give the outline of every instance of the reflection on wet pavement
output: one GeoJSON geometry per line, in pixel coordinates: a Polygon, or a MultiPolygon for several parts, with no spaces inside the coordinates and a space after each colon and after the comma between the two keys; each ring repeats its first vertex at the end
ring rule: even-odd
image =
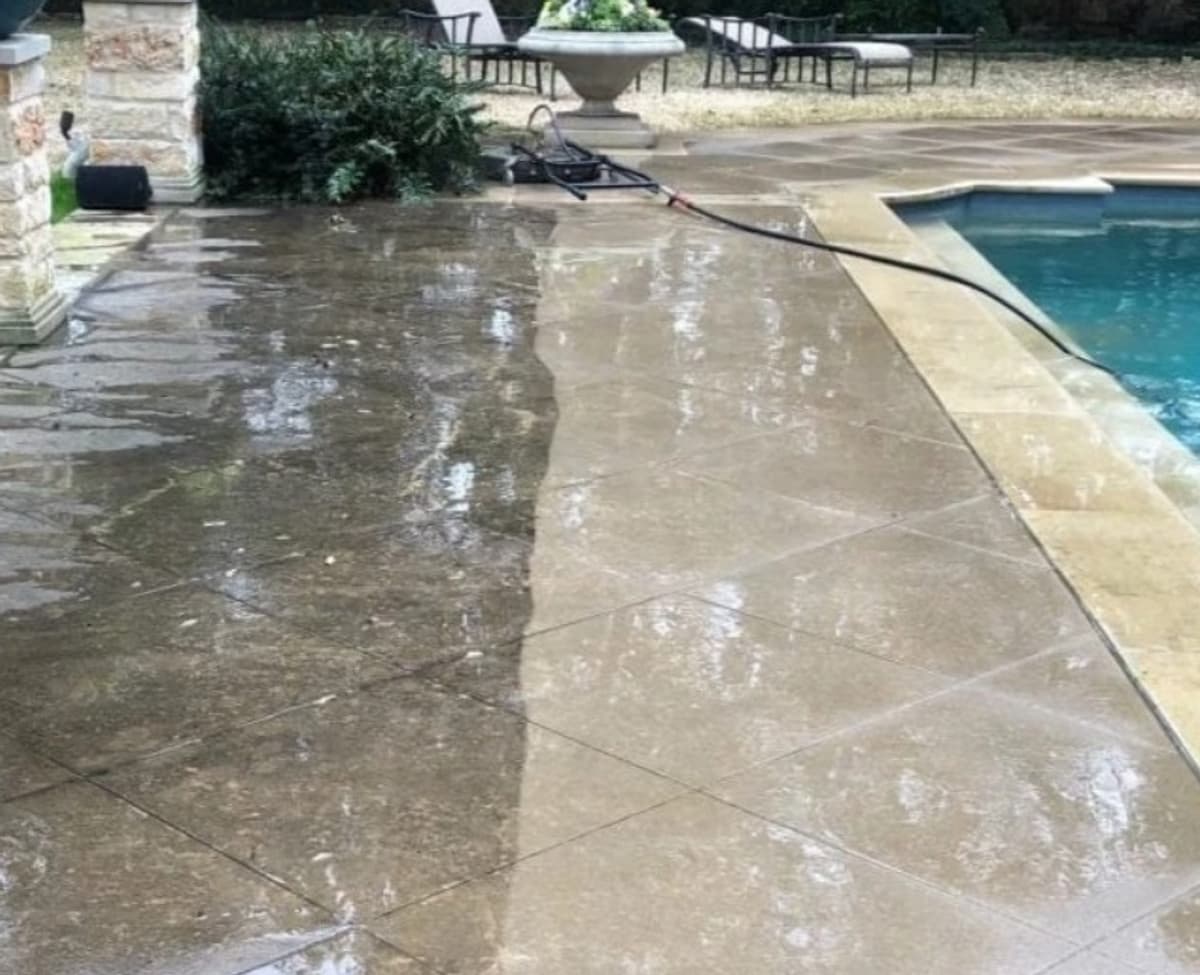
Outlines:
{"type": "MultiPolygon", "coordinates": [[[[537,488],[544,474],[555,417],[552,378],[533,353],[538,247],[552,228],[552,213],[450,205],[353,211],[334,223],[324,211],[176,216],[80,301],[69,331],[51,346],[14,354],[0,384],[0,734],[0,916],[0,970],[26,973],[242,972],[320,940],[313,965],[365,965],[415,972],[421,967],[365,934],[327,941],[331,932],[515,856],[527,730],[521,719],[434,689],[395,681],[407,670],[476,644],[519,638],[529,614],[528,566],[537,488]],[[237,728],[260,728],[278,747],[235,748],[234,766],[264,759],[298,774],[290,786],[259,771],[244,781],[263,787],[261,809],[217,770],[216,791],[268,830],[248,843],[244,821],[225,838],[190,839],[109,792],[114,785],[133,793],[144,782],[121,768],[176,772],[205,795],[200,765],[178,763],[196,741],[224,741],[237,728]],[[298,824],[278,855],[269,838],[284,789],[298,824]],[[397,819],[408,824],[399,857],[380,856],[377,842],[397,819]],[[281,885],[298,850],[309,871],[281,885]],[[59,786],[77,772],[98,782],[59,786]],[[86,910],[90,895],[107,902],[104,910],[86,910]]],[[[531,741],[550,781],[581,786],[574,814],[546,800],[544,832],[528,842],[550,844],[660,801],[673,786],[545,730],[533,729],[531,741]]]]}
{"type": "Polygon", "coordinates": [[[120,972],[239,972],[329,935],[336,928],[321,911],[132,806],[88,784],[69,783],[55,789],[6,802],[0,809],[0,891],[4,924],[0,950],[5,972],[93,972],[108,975],[120,972]]]}
{"type": "Polygon", "coordinates": [[[1200,860],[1200,835],[1192,815],[1198,791],[1193,774],[1169,752],[1136,746],[1046,715],[1036,716],[972,691],[961,691],[875,725],[852,738],[827,742],[792,758],[729,780],[718,791],[733,802],[837,845],[860,851],[930,882],[1067,937],[1088,942],[1128,916],[1134,903],[1160,903],[1194,883],[1200,860]],[[993,756],[989,763],[977,760],[984,748],[993,756]]]}
{"type": "Polygon", "coordinates": [[[1052,938],[922,886],[902,876],[705,797],[690,796],[441,896],[380,922],[381,933],[449,973],[545,971],[596,974],[618,971],[751,972],[924,972],[951,975],[967,972],[1038,972],[1059,950],[1052,938]]]}
{"type": "MultiPolygon", "coordinates": [[[[542,197],[537,205],[450,201],[414,210],[383,205],[346,210],[177,214],[84,299],[61,342],[14,355],[0,383],[0,972],[39,975],[558,975],[565,973],[1172,973],[1196,970],[1200,788],[1088,621],[874,315],[833,261],[720,233],[669,212],[637,205],[565,206],[542,197]]],[[[763,169],[741,174],[747,192],[781,179],[791,143],[777,138],[763,169]]],[[[800,209],[756,201],[742,216],[802,227],[800,209]]],[[[727,155],[700,175],[723,187],[727,155]]]]}

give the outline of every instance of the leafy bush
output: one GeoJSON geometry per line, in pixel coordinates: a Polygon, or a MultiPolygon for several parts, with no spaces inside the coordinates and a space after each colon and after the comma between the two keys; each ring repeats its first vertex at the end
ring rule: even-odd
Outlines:
{"type": "Polygon", "coordinates": [[[539,27],[557,29],[588,31],[658,31],[670,29],[668,23],[643,0],[546,0],[537,23],[539,27]]]}
{"type": "Polygon", "coordinates": [[[900,30],[923,31],[937,27],[939,8],[938,0],[850,0],[845,6],[845,29],[853,31],[883,31],[900,30]]]}
{"type": "Polygon", "coordinates": [[[847,0],[839,6],[846,15],[846,31],[932,31],[939,27],[951,32],[973,31],[981,27],[985,28],[989,37],[1008,36],[1008,26],[999,0],[847,0]]]}
{"type": "Polygon", "coordinates": [[[444,189],[461,190],[473,184],[483,126],[468,98],[475,88],[447,78],[436,55],[395,36],[379,32],[330,32],[311,30],[273,34],[208,25],[204,36],[200,92],[208,189],[217,198],[276,198],[336,202],[364,196],[407,197],[444,189]]]}
{"type": "Polygon", "coordinates": [[[999,0],[943,0],[941,24],[947,31],[973,31],[983,27],[989,40],[1007,38],[1010,34],[1010,27],[1003,8],[999,0]]]}

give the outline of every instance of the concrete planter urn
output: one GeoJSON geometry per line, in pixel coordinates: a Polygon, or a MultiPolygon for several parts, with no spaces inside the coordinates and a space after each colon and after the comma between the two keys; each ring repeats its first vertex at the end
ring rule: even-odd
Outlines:
{"type": "Polygon", "coordinates": [[[39,13],[46,0],[0,0],[0,40],[10,37],[19,31],[39,13]]]}
{"type": "Polygon", "coordinates": [[[672,31],[589,31],[535,27],[517,42],[521,51],[552,62],[583,100],[580,108],[558,114],[559,123],[566,137],[587,146],[614,148],[646,148],[656,144],[656,136],[636,114],[617,109],[615,102],[640,71],[655,61],[682,53],[685,45],[672,31]]]}

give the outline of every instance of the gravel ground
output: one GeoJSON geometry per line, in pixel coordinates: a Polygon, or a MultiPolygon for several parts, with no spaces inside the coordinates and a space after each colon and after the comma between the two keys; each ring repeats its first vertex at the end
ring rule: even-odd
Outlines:
{"type": "MultiPolygon", "coordinates": [[[[1200,62],[1166,62],[1153,60],[1079,61],[1064,59],[983,60],[977,87],[969,87],[969,61],[946,58],[938,85],[928,85],[928,61],[918,64],[914,92],[905,94],[900,71],[878,71],[870,94],[851,100],[848,91],[848,69],[837,74],[838,90],[831,92],[814,85],[792,85],[768,92],[760,89],[702,89],[703,55],[691,53],[673,62],[670,93],[661,94],[659,66],[651,67],[644,79],[643,92],[626,95],[621,105],[640,114],[654,127],[667,134],[730,128],[786,127],[825,122],[973,118],[1200,118],[1200,62]]],[[[81,89],[83,68],[82,33],[78,23],[52,22],[45,27],[55,40],[50,62],[47,107],[53,119],[63,108],[73,108],[83,119],[81,89]]],[[[541,97],[507,91],[488,94],[485,99],[490,117],[506,125],[522,125],[541,97]]],[[[571,99],[559,97],[562,108],[570,107],[571,99]]]]}
{"type": "MultiPolygon", "coordinates": [[[[643,92],[624,95],[621,106],[640,113],[658,131],[677,133],[731,128],[788,127],[825,122],[986,118],[1009,119],[1062,118],[1200,118],[1200,62],[1170,63],[1159,61],[983,60],[976,88],[969,87],[970,60],[946,57],[936,87],[929,84],[928,61],[918,63],[913,93],[904,92],[902,71],[879,71],[873,74],[870,94],[852,99],[849,94],[849,68],[835,74],[835,91],[806,83],[773,90],[702,88],[704,55],[691,53],[672,63],[670,92],[661,95],[659,67],[655,66],[643,80],[643,92]]],[[[495,94],[487,98],[489,112],[499,121],[521,124],[540,99],[527,94],[495,94]]]]}

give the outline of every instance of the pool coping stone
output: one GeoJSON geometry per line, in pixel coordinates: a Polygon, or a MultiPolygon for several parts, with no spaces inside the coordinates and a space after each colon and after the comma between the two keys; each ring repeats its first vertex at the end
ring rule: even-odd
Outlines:
{"type": "MultiPolygon", "coordinates": [[[[950,283],[891,273],[860,259],[842,258],[847,274],[876,311],[965,439],[1012,502],[1033,536],[1109,641],[1117,659],[1194,767],[1200,768],[1200,462],[1116,382],[1018,332],[1029,327],[950,283]],[[1094,469],[1118,473],[1124,486],[1123,503],[1115,505],[1106,491],[1080,491],[1079,472],[1068,465],[1031,470],[1028,439],[1053,458],[1076,454],[1082,432],[1094,469]],[[1139,463],[1115,444],[1119,423],[1132,416],[1139,421],[1138,437],[1152,439],[1139,463]],[[1025,425],[1018,436],[988,437],[982,431],[1015,427],[1025,425]],[[929,315],[930,308],[953,309],[949,314],[929,315]]],[[[944,262],[891,210],[889,203],[932,200],[985,189],[1049,192],[1102,192],[1099,184],[1200,185],[1200,174],[1157,169],[1135,172],[1099,172],[1077,180],[1021,179],[939,180],[933,173],[925,186],[889,187],[886,183],[810,189],[804,205],[815,227],[825,239],[945,268],[944,262]]]]}

